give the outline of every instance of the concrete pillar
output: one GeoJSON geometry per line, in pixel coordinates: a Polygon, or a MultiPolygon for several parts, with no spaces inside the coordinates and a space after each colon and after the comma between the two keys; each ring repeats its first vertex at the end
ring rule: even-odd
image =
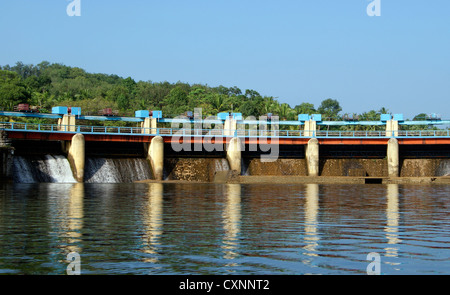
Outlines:
{"type": "Polygon", "coordinates": [[[315,136],[316,126],[316,121],[314,120],[307,120],[309,121],[305,121],[304,130],[304,136],[309,137],[315,136]]]}
{"type": "Polygon", "coordinates": [[[150,161],[153,173],[155,180],[163,180],[164,158],[164,141],[162,137],[160,136],[155,136],[151,141],[150,145],[148,149],[148,154],[147,159],[150,161]]]}
{"type": "Polygon", "coordinates": [[[390,120],[386,121],[386,137],[398,136],[399,125],[397,120],[390,120]]]}
{"type": "Polygon", "coordinates": [[[387,153],[388,169],[388,173],[389,177],[398,177],[399,175],[399,147],[398,140],[395,138],[390,138],[387,145],[387,153]]]}
{"type": "Polygon", "coordinates": [[[385,136],[388,137],[392,137],[393,133],[392,132],[392,120],[388,120],[387,122],[386,120],[386,129],[385,136]]]}
{"type": "Polygon", "coordinates": [[[156,118],[148,117],[143,120],[145,121],[141,123],[142,131],[143,134],[156,134],[157,132],[157,120],[156,118]]]}
{"type": "Polygon", "coordinates": [[[147,117],[146,119],[145,117],[143,122],[141,122],[142,134],[150,134],[150,118],[147,117]]]}
{"type": "Polygon", "coordinates": [[[75,132],[76,130],[76,120],[75,115],[63,115],[63,118],[59,119],[58,120],[58,124],[59,126],[58,130],[60,131],[64,131],[75,132]]]}
{"type": "Polygon", "coordinates": [[[311,138],[313,139],[310,139],[306,147],[306,153],[305,153],[307,165],[308,173],[309,176],[319,176],[319,143],[317,139],[315,138],[311,138]]]}
{"type": "Polygon", "coordinates": [[[235,137],[230,140],[230,141],[228,145],[227,152],[227,158],[229,165],[230,169],[233,170],[237,171],[240,176],[241,172],[241,142],[239,138],[235,137]]]}
{"type": "Polygon", "coordinates": [[[73,173],[75,179],[79,182],[84,182],[85,155],[85,140],[83,134],[75,134],[72,138],[71,142],[67,142],[66,145],[67,153],[67,157],[71,166],[73,173]]]}
{"type": "Polygon", "coordinates": [[[150,122],[151,134],[157,134],[157,119],[155,118],[150,118],[150,122]]]}
{"type": "Polygon", "coordinates": [[[234,136],[235,132],[235,131],[237,128],[237,121],[234,119],[230,117],[229,117],[225,120],[224,127],[224,136],[234,136]]]}

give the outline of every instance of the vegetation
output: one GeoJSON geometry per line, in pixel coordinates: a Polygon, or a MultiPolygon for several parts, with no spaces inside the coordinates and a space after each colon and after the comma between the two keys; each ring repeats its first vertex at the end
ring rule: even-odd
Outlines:
{"type": "MultiPolygon", "coordinates": [[[[0,110],[11,111],[18,103],[28,103],[35,106],[39,106],[41,112],[51,112],[51,108],[55,106],[64,106],[81,107],[83,114],[97,115],[99,111],[105,108],[111,108],[118,111],[119,115],[126,116],[134,116],[134,111],[142,109],[153,110],[162,110],[164,117],[174,117],[201,106],[204,117],[216,114],[220,112],[241,112],[244,118],[251,116],[259,117],[268,113],[279,116],[279,120],[297,120],[297,114],[322,114],[323,120],[341,120],[348,114],[342,114],[342,109],[338,101],[330,98],[323,100],[317,109],[312,103],[302,102],[293,107],[286,103],[280,102],[272,96],[262,96],[257,91],[248,89],[244,91],[235,86],[231,87],[220,86],[212,87],[205,85],[196,84],[143,81],[136,81],[129,77],[125,78],[114,75],[88,73],[83,69],[45,61],[35,65],[29,65],[18,62],[13,66],[0,66],[0,110]]],[[[378,111],[372,110],[359,114],[351,114],[351,116],[360,120],[380,120],[380,113],[388,113],[388,109],[382,108],[378,111]]],[[[383,128],[372,126],[346,126],[334,128],[364,130],[383,130],[383,128]]]]}

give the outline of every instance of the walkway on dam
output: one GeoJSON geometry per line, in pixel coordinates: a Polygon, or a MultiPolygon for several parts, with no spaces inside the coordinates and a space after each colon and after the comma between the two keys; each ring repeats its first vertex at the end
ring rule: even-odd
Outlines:
{"type": "Polygon", "coordinates": [[[82,133],[88,141],[145,142],[149,142],[154,136],[162,136],[165,142],[179,141],[201,142],[225,143],[234,137],[241,138],[246,144],[258,143],[262,140],[283,145],[288,144],[306,144],[310,138],[317,138],[320,144],[361,144],[365,145],[376,144],[386,144],[389,138],[394,137],[398,139],[400,144],[450,144],[450,130],[392,130],[392,132],[382,131],[338,131],[316,130],[282,130],[214,129],[165,128],[126,127],[44,124],[9,122],[0,122],[0,129],[6,131],[9,139],[54,140],[70,140],[75,133],[82,133]]]}

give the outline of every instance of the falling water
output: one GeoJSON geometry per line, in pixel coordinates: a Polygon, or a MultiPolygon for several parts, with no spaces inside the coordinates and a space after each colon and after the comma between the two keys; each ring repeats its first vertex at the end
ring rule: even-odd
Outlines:
{"type": "Polygon", "coordinates": [[[439,167],[437,171],[437,175],[435,176],[450,176],[450,160],[446,159],[445,160],[441,160],[439,167]]]}
{"type": "Polygon", "coordinates": [[[250,175],[249,174],[247,161],[244,160],[244,158],[241,158],[241,175],[246,176],[250,175]]]}
{"type": "Polygon", "coordinates": [[[127,183],[142,180],[151,179],[152,175],[149,163],[144,158],[90,158],[86,158],[85,173],[85,183],[127,183]]]}
{"type": "Polygon", "coordinates": [[[214,160],[215,164],[215,172],[220,171],[226,171],[230,170],[229,164],[227,159],[223,158],[221,159],[216,159],[214,160]]]}
{"type": "Polygon", "coordinates": [[[15,156],[13,160],[13,180],[17,183],[76,183],[68,161],[64,156],[58,155],[46,155],[42,156],[31,156],[27,157],[19,156],[15,156]]]}

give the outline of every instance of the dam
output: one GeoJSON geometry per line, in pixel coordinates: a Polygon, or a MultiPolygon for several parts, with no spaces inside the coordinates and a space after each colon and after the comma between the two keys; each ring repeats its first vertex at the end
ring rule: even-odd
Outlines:
{"type": "Polygon", "coordinates": [[[2,180],[20,183],[49,182],[73,183],[77,182],[94,183],[113,183],[147,181],[187,181],[225,183],[240,182],[333,182],[390,183],[401,178],[433,182],[447,182],[450,171],[450,134],[448,129],[402,130],[401,126],[416,125],[444,125],[450,123],[444,120],[422,121],[404,121],[400,115],[384,115],[380,121],[361,122],[349,121],[322,121],[320,115],[299,115],[299,121],[278,121],[276,117],[248,118],[244,120],[239,114],[220,114],[212,118],[162,118],[162,114],[154,111],[155,115],[136,113],[136,117],[118,117],[86,116],[56,113],[48,114],[24,114],[17,112],[0,112],[0,116],[13,117],[26,116],[58,120],[55,124],[22,123],[9,121],[0,123],[2,163],[2,180]],[[383,131],[329,131],[327,127],[337,125],[345,126],[360,125],[382,126],[383,131]],[[138,127],[90,126],[78,124],[84,120],[134,122],[138,127]]]}

